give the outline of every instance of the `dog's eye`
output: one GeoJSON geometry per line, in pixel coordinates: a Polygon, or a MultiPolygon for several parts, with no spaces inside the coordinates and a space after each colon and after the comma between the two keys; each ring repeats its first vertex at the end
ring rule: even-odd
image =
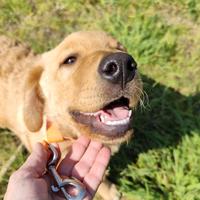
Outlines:
{"type": "Polygon", "coordinates": [[[75,63],[77,59],[77,57],[75,56],[70,56],[66,59],[65,60],[63,63],[64,64],[70,65],[75,63]]]}

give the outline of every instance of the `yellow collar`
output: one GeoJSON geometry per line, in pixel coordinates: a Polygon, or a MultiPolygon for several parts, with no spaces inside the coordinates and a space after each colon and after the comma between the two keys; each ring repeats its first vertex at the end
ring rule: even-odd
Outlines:
{"type": "Polygon", "coordinates": [[[67,137],[63,136],[63,135],[60,131],[58,127],[59,126],[57,126],[54,124],[48,121],[47,120],[46,133],[44,138],[44,142],[45,141],[48,143],[57,143],[62,142],[68,140],[73,141],[75,140],[71,137],[67,137]]]}

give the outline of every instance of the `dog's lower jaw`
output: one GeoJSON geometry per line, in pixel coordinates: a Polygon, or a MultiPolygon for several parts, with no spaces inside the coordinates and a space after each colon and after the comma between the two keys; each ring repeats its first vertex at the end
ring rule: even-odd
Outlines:
{"type": "Polygon", "coordinates": [[[70,137],[75,139],[83,135],[91,139],[91,140],[95,140],[100,142],[104,144],[105,145],[110,147],[112,152],[113,153],[117,152],[121,144],[127,142],[127,144],[133,135],[133,129],[131,129],[127,131],[122,135],[121,135],[118,137],[106,137],[104,134],[98,133],[93,132],[90,127],[87,126],[80,123],[78,123],[71,118],[69,119],[67,125],[66,122],[61,120],[55,122],[59,128],[60,132],[62,133],[64,137],[70,137]]]}
{"type": "Polygon", "coordinates": [[[111,145],[120,146],[122,143],[127,142],[130,140],[133,134],[133,130],[130,130],[126,132],[123,136],[110,138],[111,137],[105,137],[105,136],[100,134],[96,135],[94,135],[91,137],[102,142],[107,145],[111,145]]]}
{"type": "Polygon", "coordinates": [[[74,130],[73,134],[78,136],[83,135],[84,135],[89,138],[95,140],[97,140],[107,145],[111,145],[116,144],[114,145],[119,145],[124,142],[129,141],[130,137],[131,138],[133,131],[133,129],[131,129],[121,134],[117,134],[114,136],[110,137],[108,132],[108,134],[103,134],[100,132],[96,132],[89,127],[89,126],[79,123],[75,122],[77,121],[72,120],[72,127],[76,127],[76,130],[74,130]]]}

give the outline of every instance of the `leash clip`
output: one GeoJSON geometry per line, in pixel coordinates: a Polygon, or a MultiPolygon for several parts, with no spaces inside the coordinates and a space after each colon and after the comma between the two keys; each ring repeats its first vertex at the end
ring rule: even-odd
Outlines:
{"type": "Polygon", "coordinates": [[[54,193],[56,193],[60,191],[62,192],[66,200],[81,200],[85,197],[86,191],[85,187],[81,182],[74,178],[62,178],[58,173],[56,169],[56,167],[60,159],[60,156],[57,150],[52,144],[47,144],[49,145],[49,149],[51,152],[52,156],[47,165],[48,172],[51,174],[56,184],[57,185],[51,185],[51,188],[54,193]],[[71,195],[66,189],[67,187],[70,188],[74,188],[76,192],[76,194],[75,195],[71,195]]]}

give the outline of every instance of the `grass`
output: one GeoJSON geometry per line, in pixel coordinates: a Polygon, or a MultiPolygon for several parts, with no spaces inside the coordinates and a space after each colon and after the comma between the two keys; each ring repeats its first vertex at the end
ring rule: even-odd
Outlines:
{"type": "MultiPolygon", "coordinates": [[[[135,137],[128,145],[124,145],[116,156],[112,159],[110,167],[110,179],[117,184],[118,188],[125,195],[126,199],[134,200],[196,200],[200,199],[200,80],[200,33],[200,4],[198,0],[142,0],[138,1],[134,0],[88,0],[84,1],[62,0],[44,2],[40,0],[0,0],[0,33],[27,43],[37,52],[42,52],[51,48],[64,38],[68,33],[82,29],[87,30],[95,29],[107,31],[124,44],[137,61],[144,84],[144,88],[149,97],[149,102],[145,102],[146,108],[138,109],[135,115],[135,137]]],[[[5,130],[0,131],[0,167],[2,167],[9,158],[16,150],[18,143],[17,139],[5,130]]],[[[3,198],[9,174],[22,164],[27,154],[23,150],[0,183],[0,198],[3,198]]]]}

